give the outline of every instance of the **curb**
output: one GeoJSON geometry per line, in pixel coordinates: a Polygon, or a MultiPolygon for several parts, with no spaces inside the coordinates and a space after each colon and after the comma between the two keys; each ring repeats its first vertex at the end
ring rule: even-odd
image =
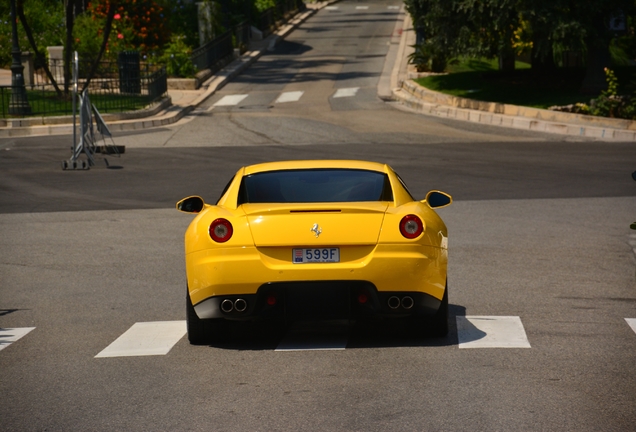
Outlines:
{"type": "MultiPolygon", "coordinates": [[[[189,105],[182,107],[173,105],[166,107],[169,96],[159,103],[144,110],[103,116],[109,129],[113,131],[122,131],[141,130],[166,126],[177,122],[196,108],[203,102],[226,84],[230,80],[239,74],[260,58],[266,51],[271,49],[301,24],[316,12],[324,7],[337,1],[332,0],[312,3],[306,9],[264,40],[264,48],[247,52],[211,77],[202,84],[201,88],[205,90],[189,105]],[[119,117],[116,121],[108,122],[108,117],[113,118],[113,116],[119,117]],[[120,119],[127,116],[129,119],[120,119]],[[144,117],[143,121],[138,119],[144,117]]],[[[7,120],[8,127],[0,127],[0,138],[71,134],[73,133],[72,116],[54,118],[58,124],[44,124],[23,126],[23,122],[44,122],[43,118],[7,120]]]]}
{"type": "MultiPolygon", "coordinates": [[[[483,102],[450,96],[429,90],[411,81],[405,81],[401,87],[393,91],[395,98],[403,105],[422,113],[437,116],[487,125],[496,126],[580,137],[593,138],[606,141],[636,141],[636,130],[630,130],[635,126],[636,122],[630,122],[630,128],[615,128],[599,125],[597,118],[583,119],[581,115],[555,112],[561,116],[573,116],[563,121],[552,121],[540,118],[541,115],[548,116],[554,112],[548,110],[532,109],[511,105],[483,102]],[[518,114],[508,114],[497,112],[501,110],[500,106],[505,106],[503,110],[518,109],[518,114]],[[480,106],[478,108],[467,108],[456,105],[465,102],[467,104],[480,106]]],[[[623,121],[612,119],[604,119],[618,121],[620,126],[623,121]]]]}

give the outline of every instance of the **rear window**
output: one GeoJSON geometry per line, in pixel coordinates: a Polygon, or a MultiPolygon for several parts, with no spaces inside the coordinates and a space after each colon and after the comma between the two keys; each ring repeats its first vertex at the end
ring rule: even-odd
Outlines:
{"type": "Polygon", "coordinates": [[[383,201],[393,201],[393,196],[388,177],[385,173],[364,170],[342,169],[305,169],[303,170],[286,170],[265,172],[246,176],[242,179],[239,195],[238,205],[246,203],[305,203],[338,202],[383,201]]]}

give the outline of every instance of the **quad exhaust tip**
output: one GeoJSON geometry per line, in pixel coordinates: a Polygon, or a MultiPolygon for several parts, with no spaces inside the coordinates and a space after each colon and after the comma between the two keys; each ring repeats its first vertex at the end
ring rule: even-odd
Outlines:
{"type": "Polygon", "coordinates": [[[389,307],[390,308],[395,310],[395,309],[399,308],[400,304],[401,303],[399,298],[396,296],[390,296],[387,303],[389,307]]]}
{"type": "Polygon", "coordinates": [[[411,309],[414,305],[414,301],[412,297],[408,296],[404,296],[401,300],[398,296],[391,296],[387,302],[389,308],[395,310],[401,307],[407,310],[411,309]]]}
{"type": "Polygon", "coordinates": [[[231,300],[227,299],[226,299],[222,301],[220,306],[222,311],[226,313],[231,313],[234,308],[234,304],[231,300]]]}
{"type": "Polygon", "coordinates": [[[238,298],[240,299],[235,300],[234,305],[234,309],[238,312],[244,312],[247,308],[247,303],[244,299],[238,298]]]}
{"type": "Polygon", "coordinates": [[[229,299],[225,299],[221,302],[220,306],[221,310],[225,313],[229,313],[233,311],[240,312],[238,313],[244,312],[247,308],[247,303],[245,299],[240,298],[233,301],[229,299]]]}

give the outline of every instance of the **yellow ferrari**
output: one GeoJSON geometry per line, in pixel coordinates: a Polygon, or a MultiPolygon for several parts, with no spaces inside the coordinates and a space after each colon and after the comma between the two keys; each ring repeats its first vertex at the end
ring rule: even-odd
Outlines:
{"type": "Polygon", "coordinates": [[[186,303],[188,337],[191,344],[203,344],[226,339],[233,321],[281,318],[287,320],[314,319],[356,319],[373,318],[406,320],[411,328],[421,335],[445,336],[448,330],[447,255],[447,227],[433,209],[450,205],[452,196],[440,191],[430,191],[422,202],[413,198],[403,181],[388,165],[372,162],[336,160],[265,162],[241,168],[227,185],[215,205],[206,204],[199,196],[188,197],[176,203],[179,211],[197,214],[185,233],[185,255],[187,279],[186,303]]]}

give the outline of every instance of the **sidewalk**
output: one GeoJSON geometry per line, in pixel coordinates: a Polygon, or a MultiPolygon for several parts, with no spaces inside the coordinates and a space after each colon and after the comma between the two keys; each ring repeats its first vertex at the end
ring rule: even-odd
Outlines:
{"type": "MultiPolygon", "coordinates": [[[[587,116],[504,104],[485,102],[455,97],[432,91],[418,85],[411,79],[417,77],[408,72],[408,57],[415,43],[415,34],[409,14],[402,10],[391,40],[384,71],[378,85],[378,97],[388,101],[394,101],[423,114],[489,125],[557,134],[568,136],[592,138],[605,141],[636,141],[636,121],[587,116]]],[[[198,90],[168,89],[168,98],[149,109],[129,113],[104,115],[104,120],[111,131],[140,130],[170,125],[187,115],[234,77],[239,74],[317,11],[338,0],[331,0],[323,2],[307,3],[307,10],[299,14],[275,33],[260,41],[252,41],[247,52],[204,82],[198,90]]],[[[0,120],[0,137],[30,136],[74,133],[71,116],[54,118],[36,118],[0,120]]],[[[11,70],[0,70],[0,85],[11,85],[11,70]]]]}

